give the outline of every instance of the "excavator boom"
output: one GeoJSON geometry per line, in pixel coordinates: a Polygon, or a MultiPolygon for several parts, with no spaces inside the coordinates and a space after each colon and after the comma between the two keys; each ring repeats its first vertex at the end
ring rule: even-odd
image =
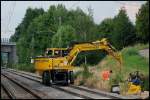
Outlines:
{"type": "Polygon", "coordinates": [[[120,64],[121,66],[122,62],[121,54],[118,52],[117,51],[111,44],[110,46],[110,42],[109,44],[106,38],[102,38],[104,39],[93,42],[87,43],[75,44],[72,48],[70,52],[67,57],[68,62],[71,66],[72,64],[79,53],[83,51],[99,50],[104,50],[110,55],[114,57],[120,64]]]}
{"type": "Polygon", "coordinates": [[[114,47],[109,44],[106,38],[102,38],[104,39],[92,42],[82,43],[81,43],[73,45],[71,48],[48,48],[46,52],[45,56],[41,57],[36,57],[35,60],[35,68],[37,72],[41,75],[42,75],[42,80],[45,85],[48,85],[52,83],[53,82],[64,82],[68,84],[68,83],[72,83],[74,82],[73,75],[73,70],[74,66],[72,66],[72,64],[75,60],[75,59],[80,52],[85,51],[100,50],[104,50],[110,55],[112,55],[121,65],[122,61],[121,54],[117,52],[117,51],[114,47]]]}

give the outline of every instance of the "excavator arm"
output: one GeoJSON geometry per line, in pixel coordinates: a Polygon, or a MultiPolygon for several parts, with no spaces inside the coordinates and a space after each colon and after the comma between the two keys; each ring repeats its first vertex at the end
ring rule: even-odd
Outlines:
{"type": "Polygon", "coordinates": [[[93,42],[89,42],[76,44],[74,45],[70,48],[51,48],[47,50],[50,51],[51,51],[49,56],[48,51],[46,55],[47,56],[37,57],[35,59],[35,68],[40,75],[42,75],[42,80],[43,84],[48,85],[49,85],[53,82],[58,82],[62,81],[64,84],[64,82],[68,84],[70,81],[71,85],[74,81],[73,76],[73,68],[72,64],[75,60],[78,54],[83,51],[103,50],[107,52],[108,54],[113,56],[120,64],[122,63],[121,54],[117,52],[117,50],[106,41],[108,40],[104,38],[104,39],[93,42]],[[59,51],[60,53],[61,54],[57,53],[54,51],[59,51]],[[64,51],[65,55],[63,54],[62,56],[62,51],[64,51]],[[70,77],[65,77],[68,76],[70,77]],[[58,54],[58,56],[56,55],[58,54]],[[65,53],[66,52],[68,53],[65,53]]]}
{"type": "Polygon", "coordinates": [[[118,52],[117,51],[113,46],[109,44],[106,38],[102,38],[104,39],[93,42],[85,43],[75,44],[72,48],[70,52],[67,57],[68,63],[71,65],[74,61],[78,54],[83,51],[100,50],[105,50],[108,54],[113,56],[120,64],[121,67],[122,62],[122,58],[120,53],[118,52]]]}

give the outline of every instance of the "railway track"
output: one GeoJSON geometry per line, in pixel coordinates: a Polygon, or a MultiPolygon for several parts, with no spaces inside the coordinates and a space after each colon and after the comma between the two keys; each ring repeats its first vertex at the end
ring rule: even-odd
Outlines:
{"type": "Polygon", "coordinates": [[[31,99],[29,98],[34,99],[42,99],[42,97],[37,94],[38,93],[32,90],[28,87],[24,85],[15,79],[9,76],[7,76],[3,74],[1,74],[1,78],[2,80],[1,84],[4,89],[8,95],[11,99],[25,99],[23,98],[31,99]]]}
{"type": "MultiPolygon", "coordinates": [[[[96,99],[100,98],[105,99],[125,99],[128,97],[119,96],[114,94],[106,93],[107,92],[94,91],[85,87],[71,85],[69,86],[62,86],[53,84],[51,87],[52,88],[60,90],[58,91],[63,91],[70,94],[81,98],[90,99],[96,99]]],[[[41,77],[39,76],[34,75],[26,73],[27,72],[23,72],[14,70],[4,70],[6,71],[13,74],[20,76],[25,78],[39,83],[42,84],[41,77]]]]}
{"type": "Polygon", "coordinates": [[[6,87],[3,86],[3,84],[1,84],[1,98],[4,99],[13,99],[13,96],[10,95],[12,94],[8,91],[7,91],[6,87]]]}
{"type": "MultiPolygon", "coordinates": [[[[98,96],[94,94],[89,93],[86,91],[82,91],[78,89],[74,89],[70,87],[66,86],[62,86],[54,85],[54,83],[51,87],[55,89],[58,89],[60,92],[60,90],[73,95],[81,98],[90,99],[95,99],[95,97],[100,98],[105,98],[105,99],[108,97],[98,96]],[[91,95],[93,96],[90,96],[91,95]]],[[[41,83],[41,78],[34,76],[31,75],[31,76],[27,74],[20,72],[19,72],[12,70],[8,70],[6,71],[20,76],[26,78],[30,80],[35,81],[39,83],[41,83]]]]}

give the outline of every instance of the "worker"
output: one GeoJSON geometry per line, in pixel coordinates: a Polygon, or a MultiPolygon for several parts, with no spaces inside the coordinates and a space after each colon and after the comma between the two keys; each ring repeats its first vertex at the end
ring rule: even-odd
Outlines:
{"type": "Polygon", "coordinates": [[[135,74],[131,73],[129,74],[130,78],[129,76],[129,81],[133,83],[135,85],[141,85],[142,84],[141,77],[139,75],[139,71],[136,71],[135,74]]]}
{"type": "Polygon", "coordinates": [[[102,71],[102,79],[105,80],[109,80],[110,76],[110,75],[112,72],[112,70],[104,70],[106,71],[102,71]]]}

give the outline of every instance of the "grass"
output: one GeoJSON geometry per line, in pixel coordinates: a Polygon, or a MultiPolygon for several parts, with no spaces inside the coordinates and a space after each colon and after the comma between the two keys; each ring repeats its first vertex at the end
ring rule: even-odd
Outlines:
{"type": "MultiPolygon", "coordinates": [[[[79,72],[77,76],[76,74],[76,80],[77,82],[79,78],[82,83],[82,85],[85,85],[91,87],[97,88],[103,90],[110,91],[111,85],[119,82],[119,83],[121,87],[121,93],[124,94],[126,93],[127,89],[127,81],[126,81],[129,75],[129,73],[133,72],[138,71],[143,74],[145,79],[144,86],[143,90],[149,90],[149,59],[143,57],[139,55],[138,51],[142,49],[149,48],[149,44],[138,44],[132,47],[127,47],[121,50],[121,52],[123,59],[123,64],[121,70],[121,72],[119,72],[119,65],[117,61],[110,56],[105,57],[98,65],[93,67],[89,67],[89,72],[92,72],[92,74],[91,76],[86,78],[86,81],[83,81],[82,76],[82,71],[79,72]],[[100,75],[103,70],[112,70],[113,72],[109,81],[104,81],[102,80],[100,75]]],[[[81,84],[76,84],[79,85],[81,84]]]]}
{"type": "Polygon", "coordinates": [[[146,44],[139,44],[141,43],[134,45],[133,47],[138,50],[149,48],[149,44],[148,43],[146,44]]]}
{"type": "Polygon", "coordinates": [[[82,70],[77,71],[74,76],[77,80],[78,81],[75,81],[75,84],[80,85],[84,85],[84,82],[85,84],[87,80],[88,81],[87,79],[92,77],[93,74],[90,72],[88,66],[87,66],[84,64],[81,65],[82,69],[82,70]],[[78,78],[79,79],[77,79],[77,78],[78,78]]]}
{"type": "Polygon", "coordinates": [[[11,68],[24,71],[31,72],[35,72],[34,65],[33,64],[29,64],[23,63],[25,64],[15,64],[11,66],[11,68]]]}
{"type": "MultiPolygon", "coordinates": [[[[77,68],[77,70],[75,73],[75,84],[78,85],[84,85],[90,87],[99,89],[107,91],[110,91],[111,85],[120,82],[121,89],[121,93],[124,94],[127,90],[127,86],[126,81],[128,77],[130,72],[139,71],[140,71],[140,73],[144,74],[145,77],[144,90],[149,90],[149,59],[143,57],[139,55],[138,51],[142,49],[149,48],[149,44],[138,44],[136,45],[131,47],[127,47],[121,50],[122,55],[123,59],[123,65],[121,69],[121,72],[119,72],[119,65],[115,59],[114,59],[110,56],[105,57],[98,65],[94,66],[90,66],[90,67],[86,65],[82,65],[80,71],[80,68],[77,68]],[[113,72],[109,81],[103,81],[101,78],[101,72],[104,70],[110,70],[110,68],[113,72]]],[[[20,70],[31,72],[35,72],[33,64],[16,64],[18,65],[14,65],[11,67],[20,70]]]]}
{"type": "Polygon", "coordinates": [[[138,50],[145,49],[145,46],[147,49],[146,45],[139,47],[139,45],[136,46],[132,47],[129,47],[122,50],[123,58],[124,60],[123,69],[122,73],[124,77],[127,77],[128,76],[130,72],[138,71],[143,74],[144,74],[145,77],[144,90],[149,90],[149,80],[148,82],[149,76],[149,59],[143,57],[138,54],[138,50]]]}

